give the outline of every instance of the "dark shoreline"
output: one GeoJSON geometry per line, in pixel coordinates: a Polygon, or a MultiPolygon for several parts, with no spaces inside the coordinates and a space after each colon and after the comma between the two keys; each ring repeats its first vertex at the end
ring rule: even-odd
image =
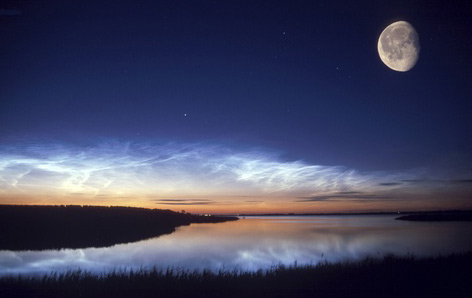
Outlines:
{"type": "Polygon", "coordinates": [[[441,210],[439,211],[415,211],[381,212],[343,212],[321,213],[276,213],[244,214],[225,214],[222,216],[235,216],[242,217],[261,216],[261,217],[268,216],[266,217],[275,216],[349,216],[382,215],[419,215],[426,214],[424,215],[446,214],[472,214],[472,210],[441,210]]]}
{"type": "Polygon", "coordinates": [[[117,244],[133,242],[172,233],[177,227],[197,223],[218,223],[238,219],[234,217],[203,216],[186,213],[179,213],[168,210],[122,207],[76,206],[36,206],[0,205],[0,250],[38,250],[72,248],[105,247],[117,244]]]}
{"type": "Polygon", "coordinates": [[[470,268],[472,267],[472,252],[437,257],[419,258],[412,256],[401,256],[387,255],[382,258],[368,258],[358,261],[348,261],[336,263],[322,263],[315,266],[279,266],[265,271],[261,270],[255,272],[237,271],[204,272],[173,269],[162,270],[116,271],[102,275],[95,275],[82,271],[73,271],[62,274],[53,273],[42,277],[30,277],[18,276],[0,277],[0,297],[20,297],[24,298],[35,297],[104,297],[250,297],[384,297],[469,297],[472,288],[470,268]]]}
{"type": "Polygon", "coordinates": [[[399,220],[412,221],[431,222],[435,222],[458,221],[472,221],[472,212],[467,212],[444,212],[434,213],[416,214],[412,214],[399,217],[394,219],[399,220]]]}

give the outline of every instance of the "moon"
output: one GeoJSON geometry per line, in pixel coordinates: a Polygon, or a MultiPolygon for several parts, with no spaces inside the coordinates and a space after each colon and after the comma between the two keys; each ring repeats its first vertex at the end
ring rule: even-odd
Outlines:
{"type": "Polygon", "coordinates": [[[417,32],[411,24],[405,21],[400,21],[393,23],[386,27],[381,34],[378,41],[378,51],[380,58],[384,64],[395,71],[404,72],[408,71],[414,67],[418,60],[420,51],[419,38],[417,32]]]}

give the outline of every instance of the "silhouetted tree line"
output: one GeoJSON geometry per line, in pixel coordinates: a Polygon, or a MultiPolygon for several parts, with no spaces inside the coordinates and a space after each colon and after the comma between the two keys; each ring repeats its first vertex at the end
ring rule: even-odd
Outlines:
{"type": "Polygon", "coordinates": [[[199,216],[186,213],[179,213],[168,210],[122,207],[78,206],[34,206],[0,205],[0,249],[7,250],[35,250],[69,248],[103,247],[121,243],[133,242],[174,232],[176,227],[193,223],[216,223],[238,219],[234,217],[199,216]]]}

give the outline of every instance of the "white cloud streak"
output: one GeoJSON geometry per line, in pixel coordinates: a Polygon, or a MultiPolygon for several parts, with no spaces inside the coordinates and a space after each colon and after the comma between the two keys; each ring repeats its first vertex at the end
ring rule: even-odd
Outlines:
{"type": "Polygon", "coordinates": [[[403,187],[401,183],[386,183],[416,178],[414,175],[402,173],[364,173],[338,166],[311,165],[301,161],[283,161],[276,154],[259,150],[233,150],[227,147],[203,144],[166,144],[115,142],[104,142],[95,146],[80,146],[53,144],[31,144],[24,146],[0,146],[0,195],[16,194],[31,195],[40,194],[65,196],[70,195],[80,195],[93,197],[142,196],[151,201],[150,196],[165,197],[235,197],[239,196],[296,198],[317,196],[349,191],[360,191],[366,193],[366,198],[374,197],[367,194],[386,192],[403,187]]]}

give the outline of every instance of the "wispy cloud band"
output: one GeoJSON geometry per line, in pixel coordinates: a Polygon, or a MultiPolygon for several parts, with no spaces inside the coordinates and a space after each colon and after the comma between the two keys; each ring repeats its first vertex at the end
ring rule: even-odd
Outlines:
{"type": "MultiPolygon", "coordinates": [[[[121,142],[100,142],[93,146],[80,146],[56,143],[0,146],[0,195],[9,195],[13,194],[32,195],[85,196],[97,198],[108,197],[140,197],[150,202],[168,205],[208,205],[218,203],[215,198],[223,199],[227,197],[238,198],[243,202],[255,197],[292,198],[292,202],[312,202],[350,200],[354,201],[392,200],[398,197],[398,192],[427,190],[434,184],[412,172],[393,173],[389,172],[360,172],[340,166],[313,165],[302,161],[283,161],[278,155],[266,150],[236,150],[223,146],[203,144],[169,144],[121,142]]],[[[454,185],[470,185],[470,179],[449,180],[454,185]]]]}

